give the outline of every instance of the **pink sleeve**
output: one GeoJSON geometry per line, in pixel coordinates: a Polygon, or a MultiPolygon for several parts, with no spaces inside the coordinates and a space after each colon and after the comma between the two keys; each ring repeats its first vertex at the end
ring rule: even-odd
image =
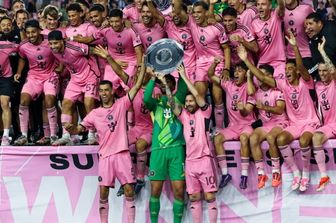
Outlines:
{"type": "Polygon", "coordinates": [[[226,81],[222,79],[221,78],[220,85],[224,90],[227,90],[228,89],[229,81],[226,81]]]}
{"type": "Polygon", "coordinates": [[[277,91],[276,97],[276,101],[284,101],[283,93],[281,91],[277,91]]]}
{"type": "Polygon", "coordinates": [[[220,26],[219,28],[221,29],[218,29],[218,40],[220,44],[224,44],[228,42],[228,38],[225,32],[225,30],[223,26],[222,25],[218,25],[220,26]],[[221,30],[223,31],[220,31],[221,30]]]}
{"type": "Polygon", "coordinates": [[[247,103],[254,105],[256,104],[256,101],[254,97],[252,96],[248,96],[247,101],[247,103]]]}
{"type": "Polygon", "coordinates": [[[278,79],[274,80],[276,81],[276,88],[283,92],[285,91],[285,87],[286,83],[284,79],[278,79]]]}
{"type": "Polygon", "coordinates": [[[207,103],[205,108],[202,108],[205,109],[206,110],[202,110],[202,109],[201,107],[200,110],[201,108],[202,114],[206,117],[204,118],[209,119],[211,116],[212,111],[211,107],[212,106],[208,104],[207,103]]]}
{"type": "Polygon", "coordinates": [[[182,122],[180,123],[184,124],[184,122],[186,119],[186,111],[187,113],[186,109],[182,108],[181,114],[178,116],[178,119],[182,122]]]}
{"type": "Polygon", "coordinates": [[[100,38],[104,38],[105,35],[104,30],[105,29],[99,29],[98,31],[92,34],[93,38],[97,40],[102,39],[100,38]]]}
{"type": "Polygon", "coordinates": [[[24,48],[23,45],[20,45],[18,49],[18,53],[20,57],[25,58],[26,58],[26,53],[24,48]]]}
{"type": "Polygon", "coordinates": [[[255,38],[251,31],[248,27],[244,27],[247,29],[243,31],[245,31],[245,32],[243,37],[245,41],[250,42],[254,41],[255,39],[255,38]]]}
{"type": "Polygon", "coordinates": [[[88,56],[89,54],[89,46],[85,44],[79,43],[76,44],[81,48],[81,51],[80,51],[83,55],[88,56]]]}
{"type": "Polygon", "coordinates": [[[300,81],[303,81],[304,85],[305,85],[309,88],[307,89],[314,89],[314,82],[312,78],[311,77],[309,81],[306,81],[302,78],[300,78],[300,81]]]}
{"type": "Polygon", "coordinates": [[[130,99],[128,94],[124,96],[118,100],[117,102],[119,101],[120,104],[122,104],[121,109],[121,110],[126,112],[130,107],[131,107],[132,103],[130,99]]]}
{"type": "Polygon", "coordinates": [[[80,124],[81,125],[87,129],[90,128],[95,128],[94,123],[94,110],[90,112],[83,120],[80,124]]]}
{"type": "Polygon", "coordinates": [[[132,39],[134,48],[135,47],[136,47],[142,44],[142,42],[140,38],[140,36],[136,30],[132,28],[131,31],[132,39]]]}

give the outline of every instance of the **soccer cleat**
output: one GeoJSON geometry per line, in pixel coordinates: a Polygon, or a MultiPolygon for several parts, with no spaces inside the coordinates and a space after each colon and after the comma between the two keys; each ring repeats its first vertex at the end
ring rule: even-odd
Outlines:
{"type": "Polygon", "coordinates": [[[22,135],[20,137],[14,141],[14,146],[23,146],[28,144],[28,140],[26,136],[22,135]]]}
{"type": "Polygon", "coordinates": [[[4,136],[2,137],[1,146],[9,146],[10,144],[10,140],[8,136],[4,136]]]}
{"type": "Polygon", "coordinates": [[[53,143],[52,144],[53,146],[57,146],[68,145],[72,143],[70,139],[71,138],[65,137],[63,137],[57,140],[53,143]]]}
{"type": "Polygon", "coordinates": [[[241,176],[241,178],[240,185],[239,185],[241,189],[246,189],[247,187],[247,182],[248,176],[241,176]]]}
{"type": "Polygon", "coordinates": [[[265,184],[268,179],[267,175],[258,175],[258,189],[262,189],[265,185],[265,184]]]}
{"type": "Polygon", "coordinates": [[[320,180],[319,185],[316,190],[317,191],[319,192],[324,190],[327,184],[330,183],[330,179],[327,175],[326,177],[322,177],[320,180]]]}
{"type": "Polygon", "coordinates": [[[295,176],[293,179],[293,181],[291,187],[292,190],[296,190],[300,187],[300,183],[301,177],[299,176],[295,176]]]}
{"type": "Polygon", "coordinates": [[[281,183],[281,174],[277,172],[274,172],[272,176],[272,187],[278,187],[281,183]]]}
{"type": "Polygon", "coordinates": [[[124,190],[123,186],[120,186],[119,190],[117,191],[117,195],[118,197],[123,195],[124,194],[124,190]]]}
{"type": "Polygon", "coordinates": [[[299,190],[302,192],[304,192],[308,189],[309,183],[309,178],[303,178],[305,177],[301,178],[299,190]]]}
{"type": "Polygon", "coordinates": [[[42,138],[37,141],[36,142],[37,145],[50,145],[51,142],[50,137],[44,137],[42,138]]]}
{"type": "Polygon", "coordinates": [[[136,195],[140,193],[141,189],[145,186],[145,182],[144,179],[138,180],[140,179],[138,179],[135,185],[135,186],[134,190],[136,195]]]}
{"type": "Polygon", "coordinates": [[[221,182],[220,180],[219,188],[223,188],[232,180],[232,176],[229,174],[225,174],[227,175],[222,175],[221,182]]]}

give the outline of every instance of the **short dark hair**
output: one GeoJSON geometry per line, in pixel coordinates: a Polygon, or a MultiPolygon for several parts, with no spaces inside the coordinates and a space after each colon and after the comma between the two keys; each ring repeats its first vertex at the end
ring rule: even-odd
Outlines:
{"type": "Polygon", "coordinates": [[[8,10],[4,8],[0,8],[0,13],[2,14],[6,14],[7,17],[8,15],[8,10]]]}
{"type": "MultiPolygon", "coordinates": [[[[148,8],[148,4],[147,1],[144,1],[141,6],[141,10],[143,7],[143,6],[147,6],[148,8]]],[[[156,4],[153,0],[152,3],[156,9],[157,5],[156,4]]]]}
{"type": "Polygon", "coordinates": [[[91,8],[90,7],[89,3],[85,0],[75,0],[75,3],[78,3],[83,5],[87,8],[91,8]]]}
{"type": "Polygon", "coordinates": [[[67,12],[72,11],[83,12],[83,10],[79,4],[80,3],[71,3],[71,4],[67,6],[66,11],[67,12]]]}
{"type": "Polygon", "coordinates": [[[268,64],[263,64],[259,66],[259,69],[263,69],[267,71],[269,73],[273,75],[274,73],[274,67],[268,64]]]}
{"type": "Polygon", "coordinates": [[[4,20],[8,20],[12,22],[12,19],[10,17],[6,16],[5,16],[0,19],[0,23],[4,20]]]}
{"type": "Polygon", "coordinates": [[[235,68],[239,67],[245,70],[246,72],[248,69],[247,65],[243,62],[242,61],[238,63],[237,63],[235,67],[235,68]]]}
{"type": "Polygon", "coordinates": [[[55,30],[51,31],[48,35],[48,41],[53,40],[63,40],[63,35],[61,31],[57,30],[55,30]]]}
{"type": "Polygon", "coordinates": [[[294,64],[296,67],[296,60],[294,59],[287,59],[286,62],[286,64],[291,63],[289,64],[294,64]]]}
{"type": "Polygon", "coordinates": [[[15,5],[13,4],[20,3],[24,4],[24,1],[22,0],[13,0],[11,6],[12,7],[15,5]]]}
{"type": "Polygon", "coordinates": [[[119,9],[112,9],[109,13],[109,17],[111,18],[112,17],[116,17],[123,18],[123,12],[119,9]]]}
{"type": "Polygon", "coordinates": [[[168,81],[172,82],[174,86],[176,86],[176,82],[175,77],[170,74],[166,74],[165,77],[166,81],[168,82],[168,81]]]}
{"type": "Polygon", "coordinates": [[[95,4],[90,8],[89,12],[95,11],[102,12],[102,14],[105,10],[104,6],[100,4],[95,4]]]}
{"type": "Polygon", "coordinates": [[[34,19],[30,20],[29,20],[26,22],[24,28],[26,32],[27,28],[31,27],[32,28],[36,28],[41,30],[41,29],[40,25],[38,21],[34,19]]]}
{"type": "Polygon", "coordinates": [[[223,10],[225,11],[222,12],[222,16],[226,16],[226,15],[235,17],[236,19],[237,17],[237,12],[234,8],[230,7],[227,8],[223,10]]]}
{"type": "Polygon", "coordinates": [[[99,82],[99,86],[102,85],[109,85],[112,89],[113,85],[112,82],[108,80],[102,80],[99,82]]]}
{"type": "Polygon", "coordinates": [[[15,17],[16,19],[18,14],[25,13],[29,19],[29,12],[28,11],[24,9],[22,9],[18,10],[15,14],[15,17]]]}
{"type": "Polygon", "coordinates": [[[198,1],[194,3],[193,6],[194,7],[201,6],[204,10],[208,11],[209,10],[209,6],[206,2],[202,1],[198,1]]]}
{"type": "Polygon", "coordinates": [[[311,13],[305,18],[308,19],[313,19],[314,22],[319,22],[319,21],[323,23],[324,22],[322,17],[320,13],[314,12],[312,13],[311,13]]]}

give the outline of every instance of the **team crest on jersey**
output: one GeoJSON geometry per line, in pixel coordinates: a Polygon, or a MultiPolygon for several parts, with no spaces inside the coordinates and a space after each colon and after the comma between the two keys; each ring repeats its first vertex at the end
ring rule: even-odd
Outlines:
{"type": "Polygon", "coordinates": [[[43,56],[42,55],[38,55],[37,58],[38,60],[42,60],[43,58],[43,56]]]}
{"type": "Polygon", "coordinates": [[[113,120],[113,118],[112,114],[109,114],[107,117],[107,118],[109,121],[113,120]]]}
{"type": "Polygon", "coordinates": [[[151,177],[155,176],[155,171],[154,170],[150,170],[148,175],[151,177]]]}
{"type": "Polygon", "coordinates": [[[164,118],[167,119],[171,118],[172,114],[171,113],[171,109],[169,108],[165,108],[163,112],[164,118]]]}
{"type": "Polygon", "coordinates": [[[99,183],[100,182],[102,181],[102,177],[100,175],[98,178],[99,183]]]}
{"type": "Polygon", "coordinates": [[[183,33],[185,34],[182,34],[182,39],[187,39],[187,34],[183,33]]]}
{"type": "Polygon", "coordinates": [[[327,111],[330,110],[331,107],[330,106],[329,102],[325,93],[324,92],[321,96],[322,100],[321,103],[321,107],[324,108],[322,109],[327,111]]]}

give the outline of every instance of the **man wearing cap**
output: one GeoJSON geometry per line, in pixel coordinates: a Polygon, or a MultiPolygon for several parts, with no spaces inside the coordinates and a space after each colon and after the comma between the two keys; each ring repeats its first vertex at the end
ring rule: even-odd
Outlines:
{"type": "Polygon", "coordinates": [[[57,112],[55,106],[55,100],[58,87],[58,77],[54,70],[56,69],[55,57],[54,57],[46,39],[41,34],[41,29],[37,20],[30,20],[25,23],[25,31],[28,39],[22,42],[19,47],[19,55],[20,57],[17,71],[13,79],[18,83],[25,65],[25,57],[28,61],[29,65],[29,70],[26,82],[23,87],[21,94],[19,112],[20,127],[22,134],[13,144],[20,146],[27,144],[28,141],[27,136],[28,130],[29,108],[30,103],[38,98],[43,93],[48,116],[50,129],[45,129],[45,137],[49,137],[51,141],[56,139],[57,127],[57,112]]]}

